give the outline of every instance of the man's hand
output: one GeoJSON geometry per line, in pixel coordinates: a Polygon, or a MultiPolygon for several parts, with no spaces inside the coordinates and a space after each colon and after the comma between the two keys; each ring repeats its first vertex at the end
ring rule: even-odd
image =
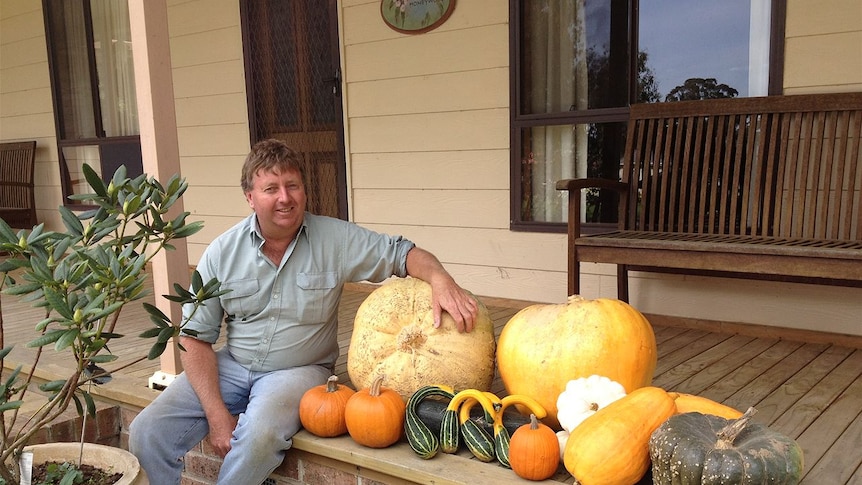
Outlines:
{"type": "Polygon", "coordinates": [[[226,412],[217,416],[208,416],[209,434],[208,438],[209,442],[219,457],[224,458],[231,448],[230,442],[232,438],[234,430],[238,422],[238,418],[226,412]]]}
{"type": "Polygon", "coordinates": [[[434,255],[427,251],[418,247],[414,247],[407,253],[407,270],[409,275],[424,280],[430,284],[432,291],[432,303],[434,326],[438,328],[441,324],[441,316],[443,311],[449,312],[455,322],[458,332],[469,332],[473,330],[478,310],[478,304],[474,297],[458,285],[434,255]]]}
{"type": "Polygon", "coordinates": [[[445,281],[436,281],[432,284],[432,303],[434,322],[434,327],[440,327],[442,311],[445,311],[451,315],[459,332],[471,332],[475,326],[476,318],[478,311],[478,304],[474,297],[459,286],[450,278],[439,278],[445,281]]]}

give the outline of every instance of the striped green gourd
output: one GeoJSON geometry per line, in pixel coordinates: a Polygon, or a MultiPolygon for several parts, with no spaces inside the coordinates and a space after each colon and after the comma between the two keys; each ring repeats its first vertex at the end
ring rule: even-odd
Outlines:
{"type": "Polygon", "coordinates": [[[420,402],[426,398],[432,396],[439,396],[451,400],[454,396],[452,390],[443,386],[429,386],[422,387],[413,393],[406,406],[405,425],[405,435],[410,446],[417,455],[424,459],[429,459],[434,457],[437,453],[439,449],[439,443],[438,439],[428,427],[419,417],[417,412],[417,408],[420,402]]]}
{"type": "Polygon", "coordinates": [[[477,459],[483,462],[492,462],[495,458],[495,442],[492,436],[474,421],[470,419],[470,409],[477,403],[484,404],[474,398],[470,398],[461,406],[460,413],[460,426],[461,434],[466,446],[477,459]]]}
{"type": "MultiPolygon", "coordinates": [[[[464,403],[471,399],[478,401],[482,406],[490,420],[493,420],[495,413],[493,408],[493,404],[483,391],[475,389],[467,389],[459,392],[450,400],[449,404],[443,414],[440,427],[440,449],[445,453],[453,454],[458,451],[460,444],[460,436],[462,427],[462,422],[459,418],[459,411],[464,403]]],[[[467,410],[467,416],[469,419],[469,407],[467,410]]],[[[489,433],[479,429],[486,435],[489,433]]]]}

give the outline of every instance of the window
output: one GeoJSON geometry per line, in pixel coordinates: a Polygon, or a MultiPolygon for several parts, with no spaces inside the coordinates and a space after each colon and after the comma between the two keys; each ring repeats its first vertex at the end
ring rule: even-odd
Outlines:
{"type": "MultiPolygon", "coordinates": [[[[720,2],[681,0],[604,0],[510,0],[512,88],[511,130],[512,148],[512,228],[516,230],[562,231],[567,217],[567,193],[555,190],[555,181],[566,178],[593,177],[619,179],[630,103],[661,102],[717,97],[756,96],[780,92],[781,47],[783,38],[783,4],[777,0],[728,0],[720,2]]],[[[617,222],[617,202],[611,193],[584,193],[581,221],[596,224],[617,222]]]]}
{"type": "Polygon", "coordinates": [[[119,165],[126,165],[128,176],[142,174],[142,166],[128,8],[126,0],[76,0],[62,1],[44,0],[43,4],[53,93],[64,201],[69,195],[90,191],[80,168],[87,163],[106,178],[110,178],[119,165]]]}

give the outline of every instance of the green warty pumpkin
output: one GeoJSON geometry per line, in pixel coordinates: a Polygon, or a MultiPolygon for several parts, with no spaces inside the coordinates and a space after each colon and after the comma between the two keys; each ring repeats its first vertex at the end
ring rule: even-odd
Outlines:
{"type": "Polygon", "coordinates": [[[771,429],[764,425],[749,421],[756,410],[751,408],[738,420],[730,420],[716,416],[693,412],[676,415],[669,418],[652,434],[649,443],[652,466],[652,475],[655,485],[702,485],[794,485],[799,482],[803,469],[803,454],[799,445],[791,438],[771,429]]]}

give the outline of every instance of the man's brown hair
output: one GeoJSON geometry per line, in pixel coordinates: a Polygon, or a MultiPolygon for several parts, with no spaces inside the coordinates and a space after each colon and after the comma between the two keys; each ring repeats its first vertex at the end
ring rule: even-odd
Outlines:
{"type": "Polygon", "coordinates": [[[266,139],[255,144],[247,156],[242,167],[241,180],[241,187],[244,193],[250,192],[253,188],[253,178],[260,170],[271,172],[282,173],[287,170],[294,170],[298,172],[304,185],[304,175],[302,167],[302,156],[282,141],[275,139],[266,139]]]}

